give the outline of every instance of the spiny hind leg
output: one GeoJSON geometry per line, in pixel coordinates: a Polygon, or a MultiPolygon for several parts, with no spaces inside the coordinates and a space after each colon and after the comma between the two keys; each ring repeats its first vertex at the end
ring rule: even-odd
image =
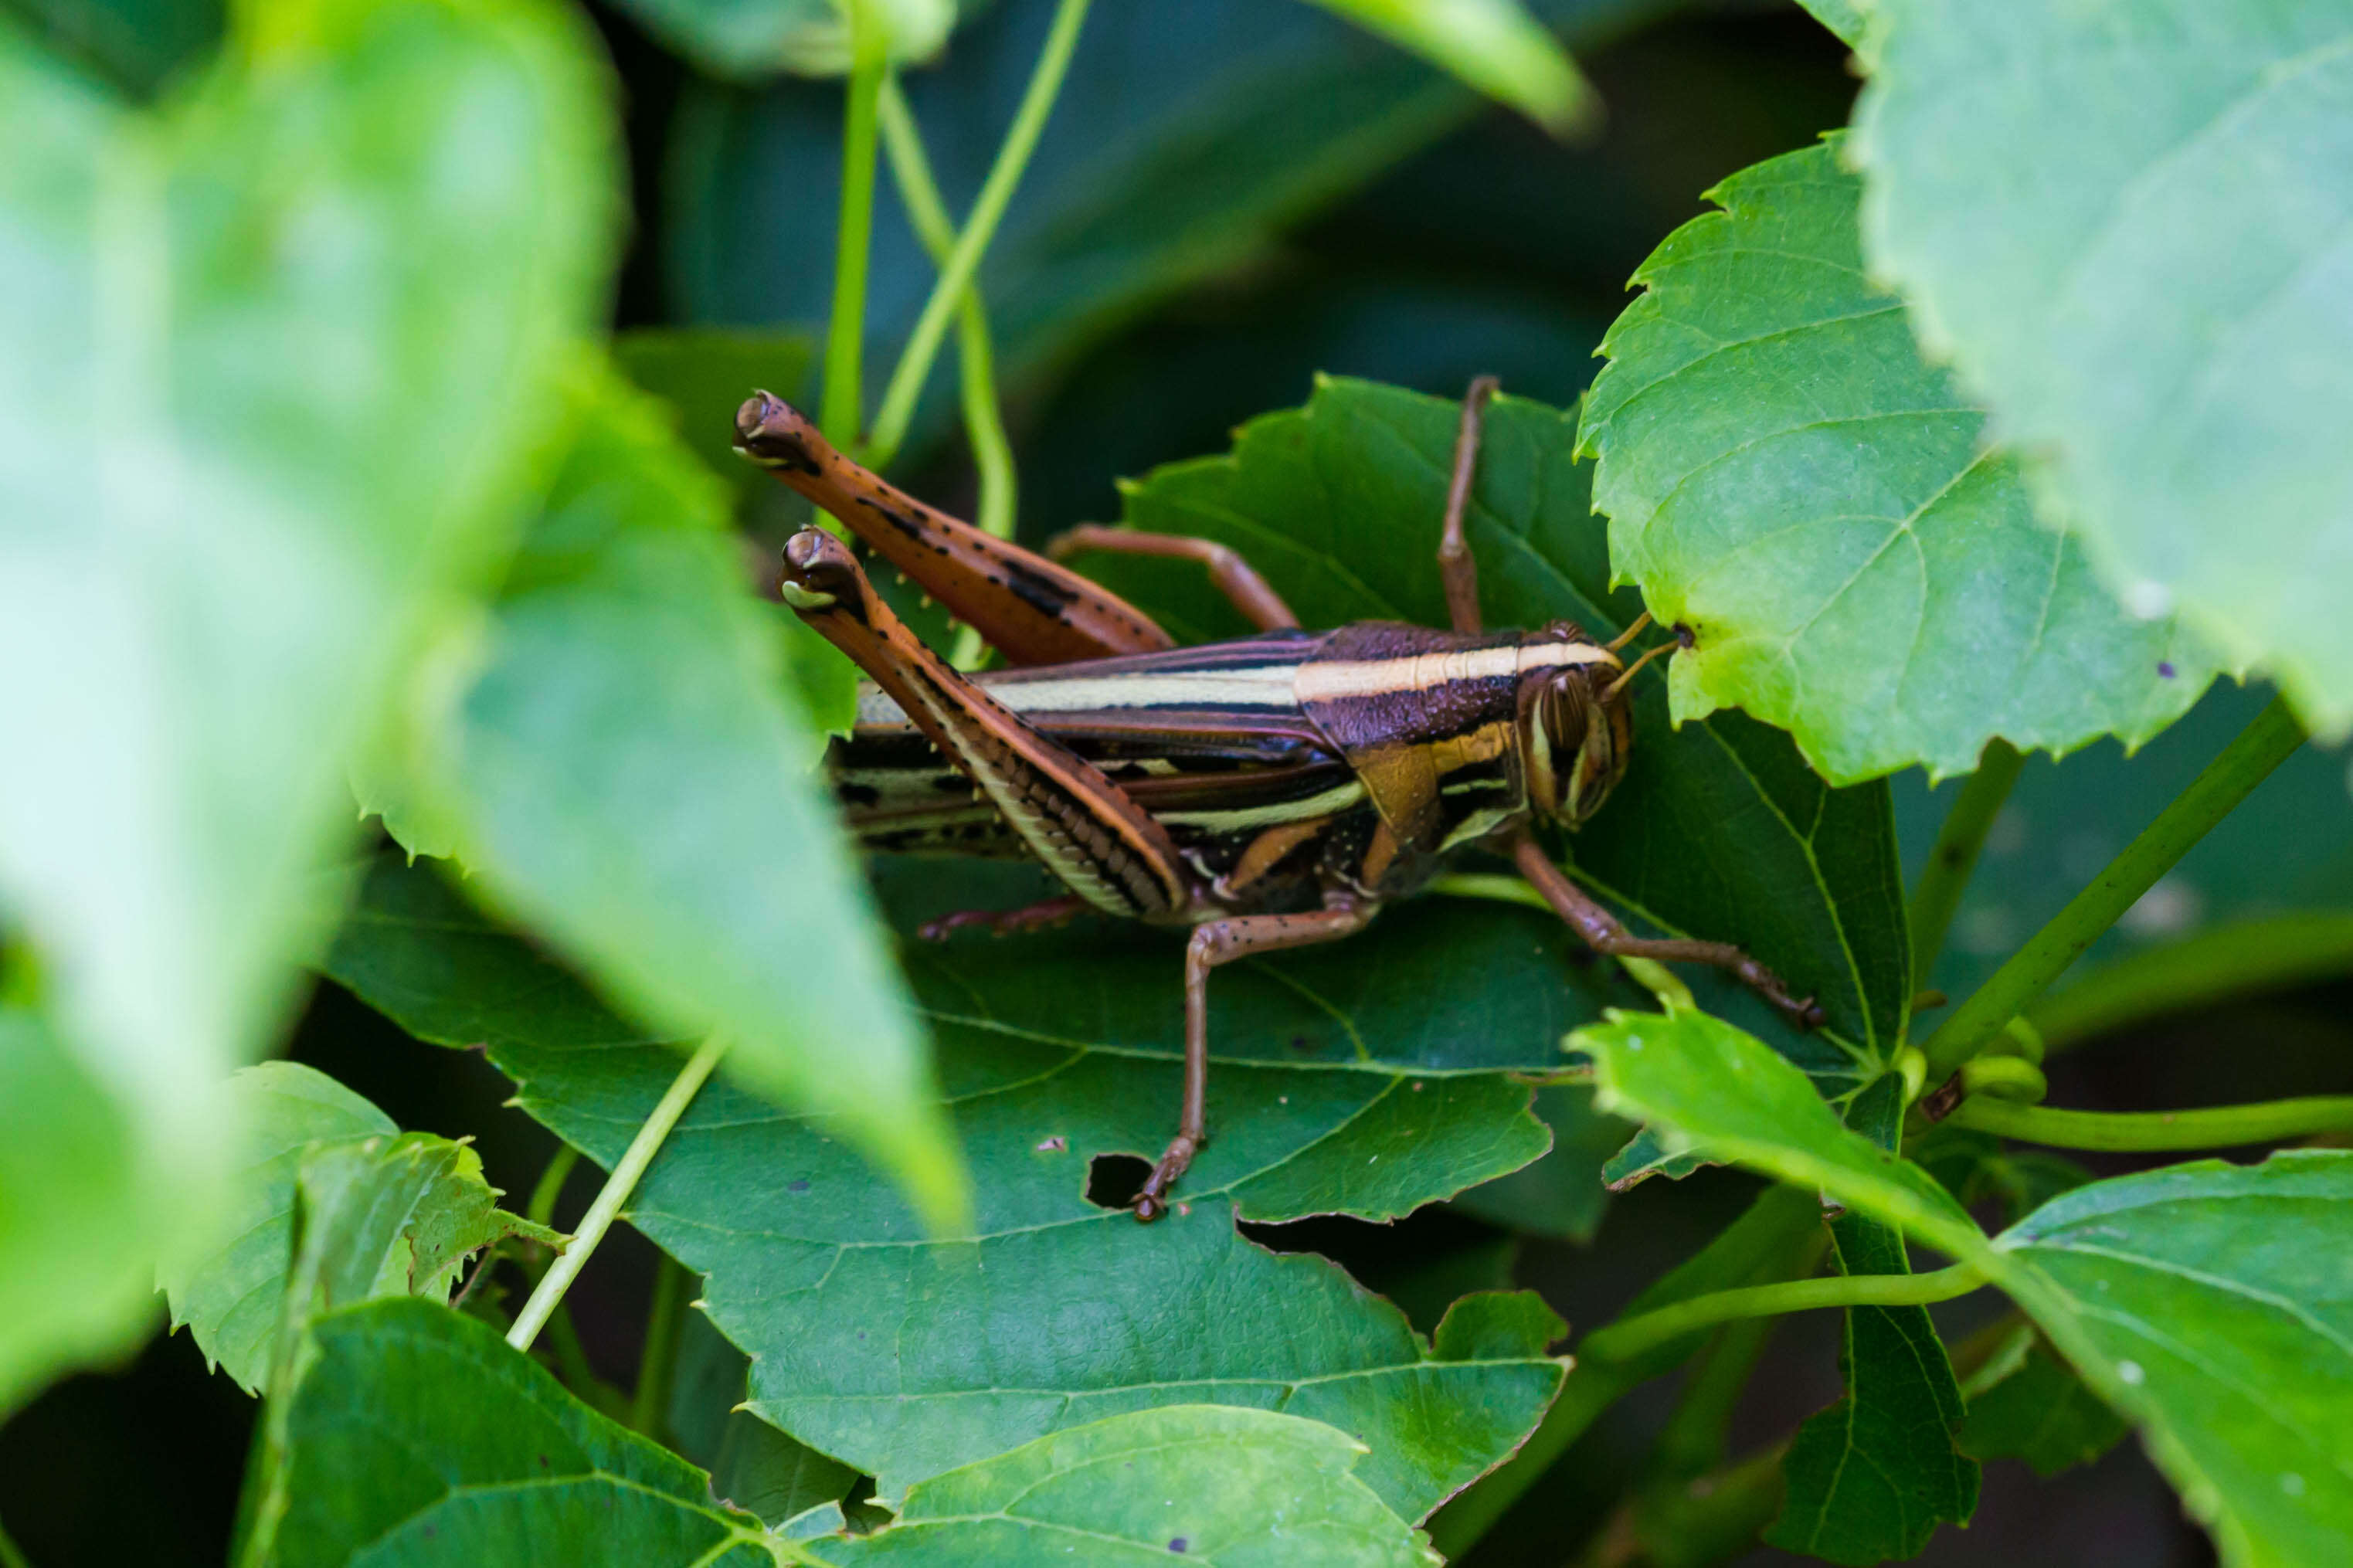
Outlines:
{"type": "Polygon", "coordinates": [[[1234,917],[1206,922],[1195,928],[1187,946],[1185,983],[1186,1024],[1184,1083],[1178,1130],[1134,1199],[1136,1219],[1149,1224],[1166,1212],[1167,1194],[1206,1142],[1206,1089],[1208,1067],[1207,984],[1210,969],[1249,955],[1334,941],[1363,930],[1377,909],[1345,895],[1332,895],[1324,910],[1297,913],[1234,917]]]}

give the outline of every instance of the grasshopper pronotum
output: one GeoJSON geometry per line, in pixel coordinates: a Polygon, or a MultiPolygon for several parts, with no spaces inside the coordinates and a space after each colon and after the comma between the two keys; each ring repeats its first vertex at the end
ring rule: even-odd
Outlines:
{"type": "Polygon", "coordinates": [[[1014,668],[966,676],[921,643],[876,595],[846,545],[819,529],[801,531],[785,547],[784,598],[872,680],[853,734],[828,754],[835,787],[860,839],[881,848],[1035,857],[1070,889],[1065,897],[1007,915],[949,915],[926,934],[979,920],[1008,927],[1050,920],[1083,908],[1191,930],[1185,965],[1185,1079],[1178,1130],[1134,1200],[1138,1219],[1153,1220],[1207,1137],[1208,973],[1238,957],[1347,937],[1474,843],[1502,849],[1581,938],[1604,953],[1709,963],[1730,971],[1801,1024],[1819,1023],[1820,1010],[1730,943],[1636,938],[1552,863],[1529,828],[1539,816],[1577,827],[1624,774],[1631,742],[1624,637],[1601,645],[1565,621],[1525,632],[1484,632],[1463,524],[1490,378],[1466,396],[1437,556],[1453,628],[1370,622],[1305,633],[1278,595],[1229,549],[1205,540],[1099,527],[1075,529],[1052,545],[1197,559],[1261,635],[1181,649],[1144,613],[1054,561],[991,536],[910,497],[834,450],[802,415],[763,393],[738,411],[736,448],[839,520],[973,628],[1014,668]]]}

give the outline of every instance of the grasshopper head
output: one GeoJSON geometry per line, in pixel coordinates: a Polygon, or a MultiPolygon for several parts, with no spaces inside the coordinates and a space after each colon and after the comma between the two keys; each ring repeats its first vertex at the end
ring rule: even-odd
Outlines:
{"type": "Polygon", "coordinates": [[[1538,813],[1573,829],[1596,811],[1626,772],[1632,745],[1630,705],[1622,666],[1613,651],[1590,642],[1577,627],[1565,624],[1547,628],[1538,656],[1523,679],[1520,728],[1530,803],[1538,813]]]}

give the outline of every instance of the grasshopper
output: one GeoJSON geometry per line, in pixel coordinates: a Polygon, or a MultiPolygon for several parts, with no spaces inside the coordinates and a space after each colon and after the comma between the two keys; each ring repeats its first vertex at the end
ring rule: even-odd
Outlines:
{"type": "Polygon", "coordinates": [[[1480,378],[1465,398],[1437,553],[1452,629],[1372,622],[1307,633],[1271,587],[1235,552],[1213,541],[1088,525],[1060,535],[1041,557],[916,500],[835,450],[802,415],[764,392],[738,410],[735,448],[819,507],[973,627],[1009,668],[968,676],[924,646],[880,598],[846,544],[819,528],[799,531],[785,546],[784,600],[870,678],[851,735],[832,744],[827,765],[854,835],[877,849],[1035,858],[1068,894],[1015,912],[952,914],[924,929],[934,939],[966,922],[1015,930],[1092,910],[1186,929],[1184,1079],[1177,1131],[1134,1200],[1137,1219],[1153,1221],[1207,1138],[1208,973],[1244,956],[1346,938],[1473,845],[1504,852],[1569,926],[1600,953],[1712,964],[1731,972],[1804,1026],[1820,1023],[1820,1010],[1731,943],[1636,937],[1554,865],[1531,829],[1538,817],[1575,829],[1592,815],[1626,771],[1632,740],[1628,684],[1670,641],[1629,666],[1619,656],[1648,616],[1606,645],[1563,621],[1527,632],[1484,631],[1464,523],[1492,378],[1480,378]],[[1060,563],[1082,549],[1197,560],[1260,636],[1181,648],[1145,614],[1060,563]]]}

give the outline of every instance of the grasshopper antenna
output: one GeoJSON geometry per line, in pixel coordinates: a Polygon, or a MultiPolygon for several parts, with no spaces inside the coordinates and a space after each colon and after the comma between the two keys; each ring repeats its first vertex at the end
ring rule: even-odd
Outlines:
{"type": "Polygon", "coordinates": [[[1612,640],[1604,646],[1607,651],[1616,653],[1629,643],[1651,622],[1651,613],[1645,609],[1612,640]]]}
{"type": "MultiPolygon", "coordinates": [[[[1668,653],[1693,646],[1694,639],[1686,627],[1677,626],[1672,639],[1660,644],[1647,651],[1606,688],[1603,692],[1604,700],[1614,700],[1622,693],[1640,671],[1651,661],[1668,653]]],[[[1609,645],[1613,652],[1650,617],[1647,612],[1615,643],[1609,645]]]]}

